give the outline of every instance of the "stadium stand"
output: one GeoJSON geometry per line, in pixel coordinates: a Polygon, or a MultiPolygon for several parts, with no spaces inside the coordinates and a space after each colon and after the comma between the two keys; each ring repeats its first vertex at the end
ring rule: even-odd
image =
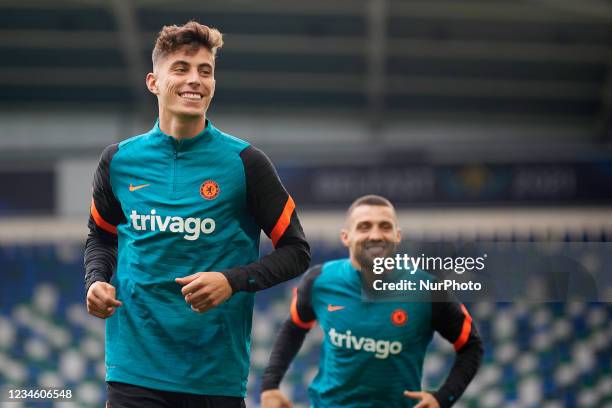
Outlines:
{"type": "MultiPolygon", "coordinates": [[[[612,377],[610,366],[612,359],[612,328],[609,324],[612,317],[612,305],[608,303],[585,302],[561,303],[502,303],[480,302],[468,305],[480,330],[486,350],[483,368],[456,406],[460,408],[515,407],[567,407],[602,408],[612,406],[612,377]]],[[[68,244],[4,245],[0,246],[0,263],[3,267],[3,283],[0,289],[0,383],[17,387],[22,386],[59,387],[73,389],[79,407],[98,407],[104,399],[104,326],[102,321],[87,315],[83,301],[85,295],[82,283],[81,246],[68,244]]],[[[257,406],[259,384],[278,328],[287,315],[291,289],[295,281],[258,293],[255,310],[248,406],[257,406]]],[[[318,349],[322,334],[319,329],[314,329],[292,367],[283,386],[298,408],[308,406],[306,386],[316,373],[318,349]]],[[[452,347],[436,335],[426,358],[424,388],[434,388],[443,382],[452,361],[452,347]]],[[[314,262],[341,257],[345,254],[343,248],[316,240],[313,244],[314,262]]]]}

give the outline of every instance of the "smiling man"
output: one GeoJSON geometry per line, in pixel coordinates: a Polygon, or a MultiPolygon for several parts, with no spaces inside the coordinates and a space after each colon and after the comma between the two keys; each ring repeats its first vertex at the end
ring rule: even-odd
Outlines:
{"type": "Polygon", "coordinates": [[[372,282],[381,277],[371,270],[376,257],[394,257],[401,235],[393,205],[385,198],[373,194],[358,199],[348,208],[345,227],[341,232],[341,242],[348,248],[349,258],[327,262],[312,268],[304,275],[292,301],[290,315],[281,328],[262,381],[261,408],[289,408],[292,404],[278,388],[291,362],[299,350],[308,331],[318,321],[324,335],[318,373],[309,387],[309,396],[313,407],[386,408],[402,407],[431,408],[449,407],[460,397],[478,369],[483,351],[479,336],[466,309],[446,294],[434,301],[420,296],[418,301],[404,302],[363,300],[363,293],[371,292],[372,282]],[[445,384],[435,392],[421,392],[421,380],[424,357],[435,330],[455,346],[457,357],[445,384]]]}
{"type": "Polygon", "coordinates": [[[300,275],[308,267],[310,252],[293,201],[282,185],[269,159],[258,149],[217,129],[205,116],[215,91],[215,55],[223,43],[221,32],[194,21],[182,26],[166,26],[161,30],[153,52],[153,72],[146,75],[146,86],[158,99],[159,120],[149,132],[107,147],[102,154],[93,182],[93,195],[85,253],[87,309],[90,314],[106,320],[106,376],[109,407],[243,407],[249,366],[250,333],[255,292],[300,275]],[[259,239],[261,229],[269,236],[276,249],[259,260],[259,239]]]}

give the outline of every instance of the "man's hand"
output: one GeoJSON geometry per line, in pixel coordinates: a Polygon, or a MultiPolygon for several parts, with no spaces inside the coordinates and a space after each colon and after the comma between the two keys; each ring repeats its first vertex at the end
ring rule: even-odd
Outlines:
{"type": "Polygon", "coordinates": [[[181,291],[187,303],[191,305],[191,309],[199,313],[205,312],[221,304],[231,296],[233,291],[226,277],[221,272],[199,272],[185,277],[174,279],[177,283],[183,286],[181,291]]]}
{"type": "Polygon", "coordinates": [[[100,281],[96,281],[90,286],[87,293],[87,310],[89,314],[100,318],[105,319],[113,315],[115,311],[115,308],[120,306],[123,304],[116,299],[116,291],[115,287],[108,283],[100,281]]]}
{"type": "Polygon", "coordinates": [[[413,407],[415,408],[441,408],[438,402],[432,394],[426,392],[422,392],[404,391],[404,396],[414,399],[421,400],[418,404],[413,407]]]}
{"type": "Polygon", "coordinates": [[[261,408],[291,408],[291,403],[279,389],[270,389],[262,392],[260,399],[261,408]]]}

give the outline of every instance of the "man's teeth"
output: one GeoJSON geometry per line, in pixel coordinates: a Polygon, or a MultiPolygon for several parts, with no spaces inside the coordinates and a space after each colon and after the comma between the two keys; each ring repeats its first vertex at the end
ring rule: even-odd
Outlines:
{"type": "Polygon", "coordinates": [[[181,97],[189,99],[199,100],[203,97],[199,94],[195,93],[184,93],[180,94],[181,97]]]}
{"type": "Polygon", "coordinates": [[[371,244],[364,246],[369,249],[372,248],[385,248],[385,245],[377,244],[379,245],[374,244],[371,244]]]}
{"type": "Polygon", "coordinates": [[[374,253],[380,253],[384,251],[386,247],[382,246],[369,246],[365,248],[368,251],[374,253]]]}

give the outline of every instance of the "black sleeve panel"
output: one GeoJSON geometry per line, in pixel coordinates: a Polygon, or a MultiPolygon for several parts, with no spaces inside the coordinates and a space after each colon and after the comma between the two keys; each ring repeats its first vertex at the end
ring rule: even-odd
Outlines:
{"type": "MultiPolygon", "coordinates": [[[[248,207],[256,221],[266,235],[274,241],[278,241],[282,236],[274,237],[274,229],[282,218],[283,213],[288,202],[293,202],[282,184],[276,171],[269,158],[260,150],[253,146],[249,146],[240,153],[245,171],[248,207]]],[[[304,233],[298,220],[293,218],[284,232],[290,236],[304,237],[304,233]]],[[[279,242],[274,242],[276,247],[279,242]]]]}
{"type": "Polygon", "coordinates": [[[268,365],[264,371],[262,379],[261,391],[278,388],[285,374],[294,358],[298,353],[309,330],[299,327],[293,323],[292,318],[286,319],[281,328],[272,350],[268,365]]]}
{"type": "Polygon", "coordinates": [[[310,248],[305,239],[304,233],[296,212],[294,202],[283,186],[272,164],[265,154],[251,145],[240,153],[245,171],[248,209],[262,230],[272,239],[275,250],[266,256],[257,261],[245,266],[236,267],[222,272],[228,280],[234,292],[242,291],[255,292],[272,286],[298,276],[306,270],[310,261],[310,248]]]}
{"type": "Polygon", "coordinates": [[[484,350],[478,331],[464,305],[459,303],[453,296],[445,291],[442,301],[432,302],[432,323],[434,330],[438,331],[444,338],[453,344],[457,354],[449,375],[441,388],[433,394],[439,403],[441,408],[451,407],[463,393],[475,375],[481,363],[484,350]]]}
{"type": "Polygon", "coordinates": [[[285,321],[274,344],[269,363],[264,372],[262,382],[262,391],[269,389],[274,389],[278,388],[282,379],[299,350],[307,333],[315,323],[316,317],[315,313],[312,307],[312,287],[315,280],[320,274],[322,269],[322,265],[316,265],[308,270],[301,279],[299,286],[295,289],[292,300],[290,317],[285,321]]]}
{"type": "Polygon", "coordinates": [[[117,238],[116,225],[126,222],[121,207],[112,190],[110,179],[110,163],[114,155],[118,150],[118,144],[114,144],[107,147],[102,154],[93,179],[93,195],[88,224],[89,232],[85,247],[84,263],[85,267],[85,285],[87,291],[92,284],[97,281],[109,282],[116,267],[117,253],[117,238]]]}
{"type": "Polygon", "coordinates": [[[316,319],[316,315],[312,306],[312,287],[315,280],[320,274],[322,270],[322,265],[316,265],[309,269],[302,278],[295,292],[291,307],[291,318],[293,323],[303,328],[310,328],[316,319]]]}

